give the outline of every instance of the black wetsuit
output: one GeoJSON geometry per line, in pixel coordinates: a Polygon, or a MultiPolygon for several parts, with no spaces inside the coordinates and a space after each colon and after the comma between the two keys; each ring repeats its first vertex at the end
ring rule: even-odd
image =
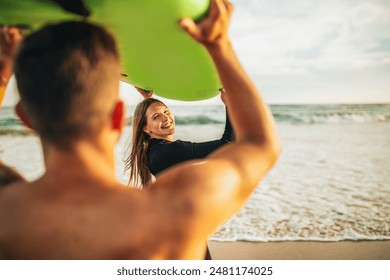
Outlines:
{"type": "MultiPolygon", "coordinates": [[[[234,133],[226,110],[226,120],[224,132],[221,139],[212,141],[197,143],[186,141],[177,140],[172,142],[168,140],[158,139],[150,139],[147,155],[148,167],[150,171],[153,175],[157,175],[160,172],[176,164],[189,160],[196,159],[200,159],[205,157],[220,147],[234,140],[234,133]]],[[[207,247],[206,255],[205,259],[211,259],[210,253],[207,247]]]]}

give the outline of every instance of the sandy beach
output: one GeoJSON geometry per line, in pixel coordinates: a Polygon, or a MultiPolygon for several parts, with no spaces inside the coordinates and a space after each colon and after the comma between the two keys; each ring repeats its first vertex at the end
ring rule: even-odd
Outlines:
{"type": "Polygon", "coordinates": [[[349,241],[327,242],[298,241],[274,242],[224,242],[210,241],[209,246],[213,260],[390,260],[390,240],[388,241],[349,241]]]}

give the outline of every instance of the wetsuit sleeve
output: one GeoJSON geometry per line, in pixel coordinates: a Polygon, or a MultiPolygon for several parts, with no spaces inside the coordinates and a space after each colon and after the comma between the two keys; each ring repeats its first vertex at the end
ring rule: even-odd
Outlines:
{"type": "Polygon", "coordinates": [[[227,108],[225,108],[226,119],[224,132],[222,136],[222,139],[228,142],[230,142],[234,141],[234,133],[230,120],[227,108]]]}
{"type": "Polygon", "coordinates": [[[234,139],[234,134],[232,126],[230,122],[229,116],[227,108],[225,110],[226,117],[225,128],[221,139],[212,141],[197,143],[192,143],[192,149],[193,159],[203,158],[207,156],[214,151],[224,145],[233,141],[234,139]]]}

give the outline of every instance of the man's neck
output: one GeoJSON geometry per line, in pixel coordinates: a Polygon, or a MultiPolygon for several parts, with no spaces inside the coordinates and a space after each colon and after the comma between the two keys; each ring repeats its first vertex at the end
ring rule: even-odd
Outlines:
{"type": "Polygon", "coordinates": [[[81,178],[87,181],[100,181],[102,184],[115,181],[115,162],[113,148],[110,150],[108,146],[104,147],[97,145],[87,141],[79,141],[68,150],[61,150],[49,145],[44,145],[44,154],[46,171],[45,176],[55,176],[59,178],[67,178],[76,180],[81,178]]]}

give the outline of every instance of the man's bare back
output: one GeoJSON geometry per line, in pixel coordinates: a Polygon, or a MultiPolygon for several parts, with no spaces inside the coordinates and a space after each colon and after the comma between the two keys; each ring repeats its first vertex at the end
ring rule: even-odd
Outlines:
{"type": "MultiPolygon", "coordinates": [[[[142,192],[138,190],[125,188],[121,185],[105,186],[98,186],[92,182],[93,186],[87,184],[66,186],[46,185],[39,182],[37,184],[20,184],[11,186],[3,191],[0,200],[0,219],[1,223],[0,236],[3,258],[36,259],[180,259],[184,258],[197,259],[203,256],[202,250],[190,250],[191,254],[184,248],[190,246],[184,236],[190,233],[191,211],[186,212],[181,208],[170,205],[164,192],[151,195],[146,191],[142,192]],[[174,213],[181,212],[174,221],[163,217],[169,212],[174,213]]],[[[203,248],[204,242],[194,247],[203,248]]]]}

